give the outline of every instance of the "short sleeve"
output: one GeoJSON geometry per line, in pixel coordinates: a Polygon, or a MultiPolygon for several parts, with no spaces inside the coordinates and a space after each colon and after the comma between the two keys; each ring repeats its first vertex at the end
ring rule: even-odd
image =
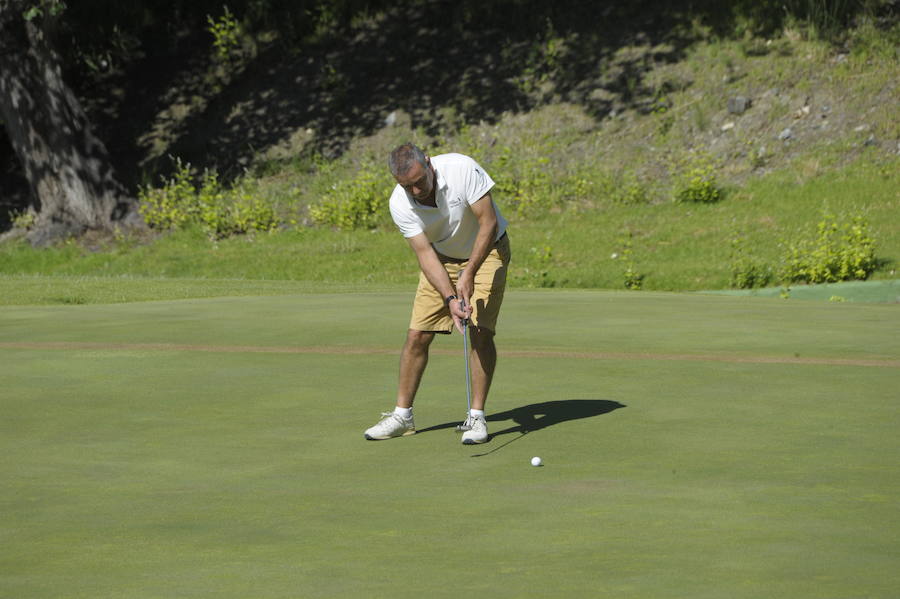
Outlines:
{"type": "Polygon", "coordinates": [[[470,205],[475,203],[491,190],[495,183],[487,173],[475,160],[469,159],[470,163],[469,167],[469,171],[466,178],[466,200],[470,205]]]}

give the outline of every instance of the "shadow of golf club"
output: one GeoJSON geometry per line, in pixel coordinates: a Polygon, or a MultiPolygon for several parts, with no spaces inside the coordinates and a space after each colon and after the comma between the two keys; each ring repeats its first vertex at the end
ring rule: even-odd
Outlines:
{"type": "MultiPolygon", "coordinates": [[[[500,436],[520,432],[520,436],[514,438],[486,453],[478,454],[472,457],[480,457],[496,451],[527,434],[564,422],[594,417],[605,414],[626,406],[616,401],[596,399],[570,399],[542,402],[523,406],[502,412],[488,415],[485,419],[490,422],[501,422],[512,420],[515,425],[489,435],[489,442],[500,436]]],[[[455,421],[418,430],[417,434],[455,427],[461,422],[455,421]]]]}

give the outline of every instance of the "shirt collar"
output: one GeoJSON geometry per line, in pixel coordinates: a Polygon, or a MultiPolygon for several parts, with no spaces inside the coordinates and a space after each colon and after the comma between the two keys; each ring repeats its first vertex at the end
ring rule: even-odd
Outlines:
{"type": "MultiPolygon", "coordinates": [[[[435,183],[438,190],[444,191],[448,188],[448,184],[440,171],[435,168],[435,174],[436,178],[435,183]]],[[[432,165],[433,169],[434,167],[433,163],[432,165]]]]}

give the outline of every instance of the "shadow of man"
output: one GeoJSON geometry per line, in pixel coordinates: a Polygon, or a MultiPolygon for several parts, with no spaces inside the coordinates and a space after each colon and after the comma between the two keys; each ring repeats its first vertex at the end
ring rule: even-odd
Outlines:
{"type": "Polygon", "coordinates": [[[489,415],[486,419],[492,422],[511,420],[517,425],[491,434],[491,438],[511,433],[520,433],[524,434],[543,429],[563,422],[593,417],[608,413],[626,406],[616,401],[593,399],[568,399],[536,403],[489,415]]]}
{"type": "MultiPolygon", "coordinates": [[[[502,412],[488,415],[485,419],[491,422],[500,422],[511,420],[517,425],[489,435],[489,440],[501,435],[518,432],[524,435],[530,432],[540,430],[559,423],[602,415],[627,406],[616,401],[596,399],[569,399],[550,401],[526,405],[502,412]]],[[[429,427],[417,432],[421,433],[455,427],[459,422],[450,422],[429,427]]]]}

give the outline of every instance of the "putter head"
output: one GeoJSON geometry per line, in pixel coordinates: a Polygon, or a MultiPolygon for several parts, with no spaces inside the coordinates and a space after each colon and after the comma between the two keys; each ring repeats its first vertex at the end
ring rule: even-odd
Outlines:
{"type": "Polygon", "coordinates": [[[467,417],[463,422],[456,426],[456,431],[459,432],[469,431],[473,427],[469,423],[469,416],[467,412],[467,417]]]}

